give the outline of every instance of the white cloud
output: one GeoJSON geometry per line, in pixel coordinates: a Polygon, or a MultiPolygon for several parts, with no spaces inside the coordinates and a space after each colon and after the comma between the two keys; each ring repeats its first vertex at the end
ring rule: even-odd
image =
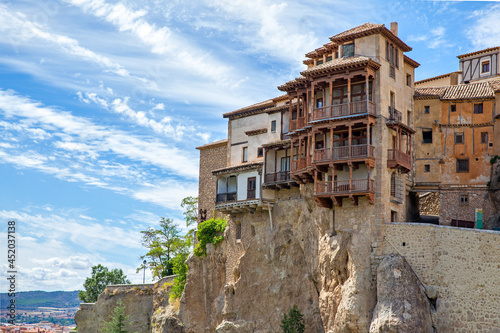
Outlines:
{"type": "Polygon", "coordinates": [[[475,12],[473,16],[475,22],[469,25],[468,28],[467,35],[476,49],[494,47],[500,45],[500,4],[496,4],[491,6],[486,9],[479,12],[475,12]]]}
{"type": "Polygon", "coordinates": [[[183,198],[190,196],[197,196],[198,190],[197,184],[198,183],[172,180],[168,180],[163,182],[137,190],[134,194],[134,198],[144,201],[153,202],[173,210],[181,210],[180,204],[183,198]]]}
{"type": "Polygon", "coordinates": [[[446,40],[446,30],[443,26],[438,26],[430,30],[429,34],[425,35],[417,35],[419,36],[411,35],[408,37],[408,41],[413,42],[427,42],[427,47],[433,49],[445,47],[452,47],[453,45],[446,40]]]}

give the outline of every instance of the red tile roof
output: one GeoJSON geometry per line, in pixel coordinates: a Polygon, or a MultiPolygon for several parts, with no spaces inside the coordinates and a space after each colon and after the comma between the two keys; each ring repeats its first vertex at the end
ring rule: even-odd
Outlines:
{"type": "Polygon", "coordinates": [[[376,65],[377,69],[381,65],[376,61],[368,57],[364,56],[353,56],[351,57],[345,57],[334,59],[325,63],[309,68],[301,72],[302,75],[306,76],[317,73],[327,70],[334,69],[341,69],[354,66],[361,64],[366,64],[372,62],[376,65]]]}
{"type": "Polygon", "coordinates": [[[443,87],[437,87],[415,88],[414,97],[416,99],[425,99],[438,98],[442,100],[462,100],[485,99],[490,99],[495,98],[495,88],[500,88],[500,81],[492,81],[490,82],[482,82],[467,84],[462,84],[443,87]]]}
{"type": "Polygon", "coordinates": [[[415,88],[414,94],[414,98],[417,99],[428,99],[437,98],[439,99],[443,94],[446,88],[447,87],[427,87],[425,88],[415,88]]]}
{"type": "Polygon", "coordinates": [[[413,49],[406,44],[399,38],[393,34],[390,30],[386,28],[384,24],[374,24],[369,22],[364,24],[340,33],[329,38],[331,41],[337,43],[342,43],[347,41],[351,41],[357,38],[379,33],[383,35],[389,39],[401,48],[405,52],[411,51],[413,49]]]}
{"type": "Polygon", "coordinates": [[[222,146],[227,144],[228,140],[226,139],[222,139],[224,140],[221,140],[210,143],[200,146],[196,147],[196,149],[201,150],[211,148],[218,146],[222,146]]]}
{"type": "Polygon", "coordinates": [[[419,67],[420,65],[419,63],[409,57],[405,55],[404,56],[404,62],[407,63],[415,68],[419,67]]]}
{"type": "Polygon", "coordinates": [[[466,58],[472,56],[478,55],[486,53],[493,51],[500,51],[500,47],[498,46],[496,47],[494,47],[481,50],[457,56],[457,58],[461,59],[466,58]]]}

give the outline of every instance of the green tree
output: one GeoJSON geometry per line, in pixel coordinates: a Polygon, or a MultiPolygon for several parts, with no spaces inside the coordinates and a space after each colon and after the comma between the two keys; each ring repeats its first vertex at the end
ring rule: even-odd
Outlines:
{"type": "Polygon", "coordinates": [[[105,333],[129,333],[125,328],[128,324],[128,320],[129,316],[124,315],[125,306],[124,306],[122,301],[118,299],[117,304],[114,310],[114,314],[111,320],[107,323],[107,327],[105,327],[101,330],[105,333]]]}
{"type": "Polygon", "coordinates": [[[181,207],[185,209],[184,210],[183,214],[185,218],[187,227],[189,227],[196,224],[197,223],[198,211],[198,198],[196,197],[189,196],[183,199],[182,198],[181,207]]]}
{"type": "Polygon", "coordinates": [[[191,246],[191,238],[187,234],[183,240],[183,244],[179,248],[176,256],[172,259],[173,273],[177,275],[174,279],[174,282],[170,296],[172,298],[180,298],[183,292],[187,277],[188,267],[186,261],[189,255],[191,246]]]}
{"type": "Polygon", "coordinates": [[[121,269],[114,269],[110,271],[108,268],[103,266],[101,264],[92,267],[91,277],[85,279],[84,285],[85,291],[80,290],[78,296],[81,301],[87,303],[93,303],[97,301],[98,297],[104,290],[107,285],[114,284],[129,284],[131,283],[121,269]]]}
{"type": "MultiPolygon", "coordinates": [[[[173,274],[173,265],[172,260],[177,254],[179,250],[184,244],[178,228],[175,224],[172,219],[162,217],[160,223],[160,229],[149,228],[145,231],[141,231],[142,235],[142,242],[143,246],[149,249],[148,253],[142,256],[141,259],[146,259],[146,265],[149,266],[152,272],[153,278],[159,278],[173,274]]],[[[139,272],[145,265],[141,265],[137,270],[139,272]]]]}
{"type": "Polygon", "coordinates": [[[305,330],[305,326],[304,321],[303,314],[298,310],[295,304],[289,311],[288,315],[285,313],[283,318],[281,327],[284,333],[303,333],[305,330]]]}

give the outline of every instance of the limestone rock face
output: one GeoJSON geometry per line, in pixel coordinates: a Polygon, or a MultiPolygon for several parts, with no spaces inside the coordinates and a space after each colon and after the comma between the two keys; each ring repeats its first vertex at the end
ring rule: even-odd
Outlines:
{"type": "Polygon", "coordinates": [[[207,257],[199,258],[192,254],[188,257],[187,262],[189,269],[184,292],[180,300],[179,317],[182,321],[185,327],[185,332],[214,332],[219,323],[222,322],[222,311],[224,306],[225,266],[226,259],[225,255],[226,251],[226,245],[224,241],[215,248],[210,244],[207,245],[207,257]]]}
{"type": "Polygon", "coordinates": [[[495,213],[500,213],[500,160],[499,158],[492,166],[489,190],[490,188],[490,201],[492,205],[493,209],[495,213]]]}
{"type": "Polygon", "coordinates": [[[92,305],[80,309],[75,316],[75,321],[78,327],[79,333],[93,333],[100,332],[102,328],[106,326],[106,323],[110,321],[114,313],[114,310],[117,305],[118,300],[122,301],[125,308],[125,315],[130,317],[128,318],[129,325],[125,328],[131,332],[146,333],[151,332],[151,317],[153,310],[153,299],[152,295],[154,286],[150,285],[127,285],[107,286],[103,293],[99,297],[97,302],[92,305]]]}
{"type": "Polygon", "coordinates": [[[398,255],[393,257],[389,256],[383,259],[378,268],[377,273],[377,303],[373,313],[373,317],[370,328],[370,332],[421,332],[430,333],[434,332],[432,324],[430,304],[425,293],[425,290],[418,280],[417,277],[409,265],[401,256],[398,255]]]}

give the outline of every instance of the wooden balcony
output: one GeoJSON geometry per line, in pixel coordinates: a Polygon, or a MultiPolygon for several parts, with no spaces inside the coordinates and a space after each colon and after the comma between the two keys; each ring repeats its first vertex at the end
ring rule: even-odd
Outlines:
{"type": "Polygon", "coordinates": [[[299,171],[306,168],[307,166],[307,159],[304,157],[297,160],[293,160],[292,163],[292,172],[299,171]]]}
{"type": "Polygon", "coordinates": [[[312,120],[320,120],[331,119],[349,116],[356,115],[367,114],[375,115],[375,105],[373,102],[361,101],[354,102],[327,106],[323,107],[314,109],[312,115],[312,120]]]}
{"type": "Polygon", "coordinates": [[[355,205],[358,205],[358,196],[365,196],[368,198],[369,202],[373,204],[374,192],[374,179],[350,179],[352,180],[332,181],[317,181],[315,184],[315,199],[320,206],[324,207],[328,207],[328,200],[331,200],[335,206],[342,206],[342,199],[349,197],[355,205]]]}
{"type": "Polygon", "coordinates": [[[388,149],[388,152],[387,167],[392,168],[398,168],[400,167],[402,172],[405,173],[409,172],[411,169],[412,164],[411,157],[410,155],[401,151],[397,149],[388,149]]]}
{"type": "Polygon", "coordinates": [[[264,176],[264,180],[263,187],[271,189],[275,189],[288,188],[291,186],[297,186],[296,181],[291,178],[290,171],[278,171],[280,172],[273,173],[269,173],[264,176]]]}
{"type": "Polygon", "coordinates": [[[292,169],[290,173],[291,178],[299,184],[309,183],[313,182],[314,170],[313,166],[307,164],[307,159],[308,158],[304,157],[298,160],[292,160],[292,169]]]}
{"type": "Polygon", "coordinates": [[[365,144],[359,145],[337,147],[320,149],[316,149],[314,152],[314,164],[331,163],[329,162],[338,163],[343,163],[351,160],[360,159],[374,159],[374,146],[365,144]]]}
{"type": "Polygon", "coordinates": [[[305,117],[300,117],[300,118],[293,120],[290,121],[289,130],[289,132],[293,132],[297,130],[305,127],[306,121],[305,117]]]}

